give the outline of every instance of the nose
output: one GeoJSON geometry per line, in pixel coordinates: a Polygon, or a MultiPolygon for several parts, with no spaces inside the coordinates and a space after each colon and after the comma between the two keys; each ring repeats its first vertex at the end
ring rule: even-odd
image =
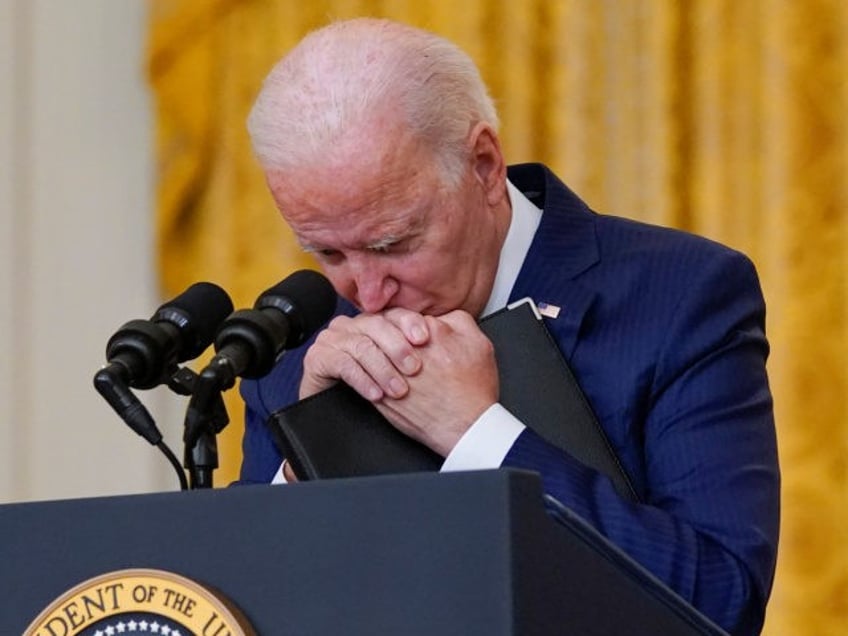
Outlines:
{"type": "Polygon", "coordinates": [[[355,287],[355,302],[364,313],[375,313],[385,309],[398,290],[398,282],[390,276],[378,261],[378,257],[366,257],[353,264],[352,276],[355,287]]]}

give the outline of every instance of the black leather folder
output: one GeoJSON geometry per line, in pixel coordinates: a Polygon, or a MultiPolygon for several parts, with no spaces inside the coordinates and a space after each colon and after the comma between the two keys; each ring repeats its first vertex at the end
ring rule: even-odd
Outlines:
{"type": "MultiPolygon", "coordinates": [[[[636,494],[585,397],[531,300],[525,299],[487,317],[480,322],[481,328],[494,344],[500,379],[500,403],[532,430],[579,461],[608,476],[621,496],[636,501],[636,494]]],[[[426,447],[399,432],[386,421],[373,405],[345,384],[340,384],[275,412],[268,421],[279,447],[299,478],[304,480],[439,470],[444,459],[426,447]]]]}

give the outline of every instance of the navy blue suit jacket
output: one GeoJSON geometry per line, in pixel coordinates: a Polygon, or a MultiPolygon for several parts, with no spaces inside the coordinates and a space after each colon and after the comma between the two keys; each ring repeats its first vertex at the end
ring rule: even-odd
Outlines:
{"type": "MultiPolygon", "coordinates": [[[[561,308],[560,316],[545,322],[572,368],[642,501],[637,504],[620,499],[607,479],[526,430],[510,449],[502,465],[540,472],[546,492],[563,502],[691,603],[735,635],[759,633],[773,578],[779,522],[779,478],[772,404],[765,367],[768,346],[764,333],[765,308],[755,269],[744,255],[694,235],[594,213],[543,165],[527,164],[509,168],[509,179],[543,211],[541,223],[512,292],[511,300],[529,297],[561,308]]],[[[282,460],[264,424],[273,411],[295,401],[307,345],[286,355],[266,379],[241,382],[247,409],[242,482],[269,482],[282,460]]],[[[354,308],[340,300],[339,312],[354,314],[354,308]]]]}

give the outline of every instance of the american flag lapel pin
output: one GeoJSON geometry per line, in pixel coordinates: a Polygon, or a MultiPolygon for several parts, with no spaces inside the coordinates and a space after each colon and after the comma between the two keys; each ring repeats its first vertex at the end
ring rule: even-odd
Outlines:
{"type": "Polygon", "coordinates": [[[559,306],[554,305],[543,302],[539,302],[537,305],[540,314],[544,316],[552,319],[556,319],[558,317],[561,310],[559,306]]]}

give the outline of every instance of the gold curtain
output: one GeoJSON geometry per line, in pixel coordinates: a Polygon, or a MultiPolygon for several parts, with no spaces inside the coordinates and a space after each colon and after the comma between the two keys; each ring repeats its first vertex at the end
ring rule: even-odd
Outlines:
{"type": "MultiPolygon", "coordinates": [[[[164,296],[174,295],[196,280],[214,280],[229,290],[239,308],[249,306],[258,293],[294,269],[307,266],[277,215],[250,152],[243,122],[265,73],[304,33],[333,19],[364,15],[389,16],[436,31],[459,43],[479,64],[502,113],[504,146],[509,162],[544,160],[597,210],[697,231],[748,253],[758,265],[769,309],[768,326],[772,349],[769,368],[775,402],[783,477],[783,521],[777,578],[764,634],[843,634],[848,624],[848,422],[846,418],[848,263],[848,4],[840,0],[464,0],[310,0],[152,0],[148,67],[158,106],[158,248],[164,296]]],[[[239,461],[240,407],[232,391],[228,408],[233,420],[221,442],[223,467],[216,478],[224,484],[236,474],[239,461]]]]}

